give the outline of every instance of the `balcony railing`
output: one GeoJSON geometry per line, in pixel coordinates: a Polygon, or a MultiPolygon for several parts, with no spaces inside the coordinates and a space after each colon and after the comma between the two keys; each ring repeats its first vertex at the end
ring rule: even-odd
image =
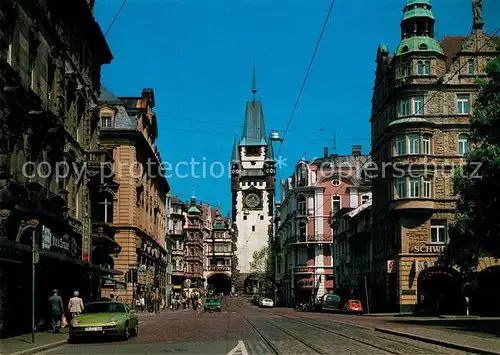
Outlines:
{"type": "Polygon", "coordinates": [[[184,234],[184,230],[182,229],[173,229],[169,230],[169,235],[172,236],[183,236],[184,234]]]}
{"type": "Polygon", "coordinates": [[[182,249],[172,249],[172,255],[178,256],[180,255],[184,255],[185,251],[182,249]]]}
{"type": "Polygon", "coordinates": [[[207,267],[208,271],[223,272],[227,272],[231,271],[231,266],[211,266],[213,265],[207,267]]]}

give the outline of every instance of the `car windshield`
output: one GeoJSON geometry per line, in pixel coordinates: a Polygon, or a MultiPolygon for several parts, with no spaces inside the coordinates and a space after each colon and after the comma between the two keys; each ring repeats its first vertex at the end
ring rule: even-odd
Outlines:
{"type": "Polygon", "coordinates": [[[93,303],[86,306],[82,313],[88,314],[95,313],[125,313],[126,311],[124,305],[120,303],[93,303]]]}
{"type": "Polygon", "coordinates": [[[330,295],[325,298],[329,301],[338,301],[339,299],[339,297],[335,295],[330,295]]]}
{"type": "Polygon", "coordinates": [[[213,302],[217,302],[220,300],[213,298],[209,299],[208,298],[206,302],[212,303],[213,302]]]}
{"type": "Polygon", "coordinates": [[[357,300],[351,300],[350,302],[353,304],[357,305],[361,303],[357,300]]]}
{"type": "Polygon", "coordinates": [[[272,302],[272,300],[267,298],[262,301],[268,302],[272,302]]]}

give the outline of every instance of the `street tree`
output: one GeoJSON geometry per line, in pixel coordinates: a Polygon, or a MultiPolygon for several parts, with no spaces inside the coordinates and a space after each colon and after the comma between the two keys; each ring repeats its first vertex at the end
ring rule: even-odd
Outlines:
{"type": "Polygon", "coordinates": [[[500,207],[500,58],[496,58],[488,63],[486,70],[489,79],[480,82],[481,88],[474,106],[474,113],[470,120],[470,135],[469,140],[471,148],[466,158],[466,162],[464,166],[456,170],[453,178],[454,190],[458,197],[455,218],[449,229],[449,243],[441,259],[441,263],[458,266],[462,272],[466,274],[475,270],[481,256],[500,257],[500,219],[498,215],[500,207]]]}

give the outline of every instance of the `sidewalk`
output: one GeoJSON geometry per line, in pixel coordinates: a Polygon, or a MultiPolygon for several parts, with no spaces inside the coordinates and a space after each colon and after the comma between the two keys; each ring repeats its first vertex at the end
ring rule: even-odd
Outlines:
{"type": "Polygon", "coordinates": [[[35,334],[35,343],[31,343],[31,334],[28,334],[0,340],[0,354],[3,355],[9,354],[10,355],[28,355],[33,354],[63,345],[67,343],[68,335],[68,329],[62,329],[60,334],[56,334],[47,332],[40,332],[35,334]]]}
{"type": "Polygon", "coordinates": [[[404,337],[435,344],[450,348],[482,354],[496,354],[500,355],[500,318],[481,318],[470,316],[426,317],[403,317],[399,315],[382,317],[358,316],[341,315],[339,316],[334,316],[334,321],[369,328],[374,329],[380,332],[404,337]]]}

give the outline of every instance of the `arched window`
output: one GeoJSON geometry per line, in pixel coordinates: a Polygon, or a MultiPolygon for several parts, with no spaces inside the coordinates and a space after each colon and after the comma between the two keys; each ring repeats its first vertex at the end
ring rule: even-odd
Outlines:
{"type": "Polygon", "coordinates": [[[418,75],[424,75],[424,65],[423,61],[418,61],[417,64],[417,71],[418,75]]]}
{"type": "Polygon", "coordinates": [[[303,187],[308,186],[308,170],[305,164],[301,164],[298,170],[297,175],[297,186],[299,187],[303,187]]]}
{"type": "Polygon", "coordinates": [[[431,69],[430,67],[431,65],[430,61],[425,61],[424,66],[424,75],[430,75],[431,69]]]}
{"type": "Polygon", "coordinates": [[[458,151],[459,155],[465,155],[469,150],[468,135],[466,134],[460,134],[458,138],[458,151]]]}
{"type": "Polygon", "coordinates": [[[422,50],[427,50],[428,48],[429,47],[425,44],[423,43],[419,45],[419,49],[422,50]]]}
{"type": "Polygon", "coordinates": [[[106,192],[99,194],[99,210],[98,215],[101,222],[109,223],[113,223],[113,198],[111,194],[106,192]]]}

